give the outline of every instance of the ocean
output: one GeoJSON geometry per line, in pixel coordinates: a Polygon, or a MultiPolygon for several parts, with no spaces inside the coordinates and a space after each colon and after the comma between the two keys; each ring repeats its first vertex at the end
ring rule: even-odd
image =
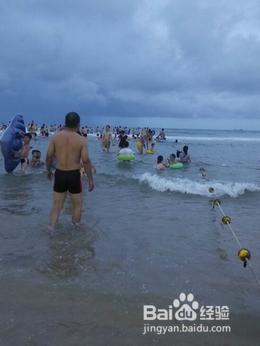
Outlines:
{"type": "MultiPolygon", "coordinates": [[[[99,142],[94,135],[88,137],[90,156],[97,172],[94,177],[96,189],[89,194],[86,180],[84,186],[84,208],[81,227],[75,230],[70,221],[71,204],[67,201],[54,236],[50,237],[46,231],[52,199],[52,184],[47,179],[44,169],[29,168],[27,174],[22,176],[17,169],[11,176],[5,173],[1,156],[0,181],[0,265],[1,283],[0,292],[1,306],[0,345],[176,345],[258,345],[260,338],[260,286],[257,281],[260,277],[259,205],[260,201],[260,163],[259,158],[260,132],[253,131],[182,130],[166,129],[167,141],[155,145],[156,155],[137,155],[134,162],[119,162],[116,157],[118,149],[116,145],[111,146],[110,153],[103,153],[99,142]],[[220,322],[231,325],[232,332],[215,334],[206,333],[179,333],[163,335],[148,333],[144,335],[143,305],[152,304],[162,308],[170,304],[183,293],[192,293],[200,306],[228,306],[230,313],[229,320],[220,322]],[[155,168],[156,156],[160,154],[166,158],[188,144],[192,163],[179,170],[168,169],[159,173],[155,168]],[[222,215],[218,207],[212,208],[211,200],[220,198],[223,211],[232,219],[231,226],[243,247],[251,251],[249,265],[245,268],[237,255],[239,247],[229,227],[221,222],[222,215]],[[202,177],[201,168],[206,171],[206,176],[202,177]],[[209,192],[210,187],[214,187],[214,193],[209,192]]],[[[30,145],[45,154],[49,139],[40,137],[30,145]]],[[[135,151],[135,142],[130,140],[130,147],[135,151]]],[[[203,321],[210,326],[213,321],[203,321]]]]}

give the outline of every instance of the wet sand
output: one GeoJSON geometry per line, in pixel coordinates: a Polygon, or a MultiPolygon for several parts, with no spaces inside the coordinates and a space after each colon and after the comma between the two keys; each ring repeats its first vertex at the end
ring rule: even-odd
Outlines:
{"type": "MultiPolygon", "coordinates": [[[[230,324],[232,328],[232,333],[224,335],[170,335],[164,336],[142,335],[142,307],[145,297],[139,296],[129,296],[109,294],[91,290],[82,289],[69,285],[65,286],[34,283],[30,278],[23,277],[14,279],[9,276],[1,278],[0,297],[1,310],[0,331],[0,344],[7,346],[29,345],[42,346],[134,346],[163,345],[167,346],[177,345],[184,346],[188,345],[231,346],[257,346],[260,339],[260,332],[258,327],[260,323],[260,316],[232,315],[232,320],[230,324]]],[[[148,297],[158,304],[167,304],[167,300],[163,301],[160,297],[148,297]]]]}

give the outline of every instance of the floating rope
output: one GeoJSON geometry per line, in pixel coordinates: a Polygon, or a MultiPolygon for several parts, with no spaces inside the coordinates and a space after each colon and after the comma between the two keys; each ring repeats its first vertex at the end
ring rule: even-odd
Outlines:
{"type": "MultiPolygon", "coordinates": [[[[238,255],[239,259],[243,262],[243,266],[244,268],[248,266],[257,284],[260,288],[260,282],[253,268],[251,263],[248,262],[251,258],[251,254],[249,250],[241,245],[241,243],[233,228],[232,227],[231,223],[232,221],[230,216],[226,215],[221,206],[221,200],[219,199],[215,199],[211,201],[212,203],[213,208],[218,207],[222,215],[222,223],[228,227],[237,243],[239,247],[238,255]]],[[[214,189],[213,187],[209,187],[208,191],[213,194],[215,190],[214,189]]]]}

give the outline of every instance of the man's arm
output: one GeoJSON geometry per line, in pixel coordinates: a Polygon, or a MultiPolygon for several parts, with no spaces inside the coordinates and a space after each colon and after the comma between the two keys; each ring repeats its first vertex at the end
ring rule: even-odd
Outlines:
{"type": "Polygon", "coordinates": [[[83,140],[81,152],[81,160],[86,174],[88,179],[89,191],[92,191],[94,188],[94,184],[92,172],[92,165],[89,156],[88,150],[87,143],[83,140]]]}
{"type": "Polygon", "coordinates": [[[53,160],[55,153],[55,147],[53,139],[52,139],[49,144],[46,156],[46,166],[49,178],[50,176],[51,178],[51,168],[53,160]]]}

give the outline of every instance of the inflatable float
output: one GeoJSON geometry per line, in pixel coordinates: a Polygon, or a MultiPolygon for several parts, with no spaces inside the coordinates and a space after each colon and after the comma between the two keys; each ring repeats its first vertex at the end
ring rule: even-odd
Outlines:
{"type": "Polygon", "coordinates": [[[1,145],[1,149],[4,159],[5,169],[7,173],[11,173],[18,165],[20,161],[20,157],[19,152],[21,150],[23,143],[22,139],[25,132],[25,126],[24,121],[22,115],[16,115],[11,121],[9,125],[5,131],[0,141],[1,145]]]}
{"type": "Polygon", "coordinates": [[[150,154],[151,155],[155,154],[155,151],[151,149],[147,149],[149,150],[146,150],[145,154],[150,154]]]}
{"type": "Polygon", "coordinates": [[[131,161],[135,159],[135,156],[133,155],[127,155],[119,154],[117,157],[118,160],[121,161],[131,161]]]}
{"type": "Polygon", "coordinates": [[[123,149],[121,149],[117,156],[117,159],[120,161],[131,161],[135,159],[134,153],[133,153],[131,149],[125,148],[123,149]]]}
{"type": "Polygon", "coordinates": [[[183,168],[183,164],[180,162],[176,162],[178,163],[171,164],[169,167],[172,169],[179,169],[183,168]]]}

